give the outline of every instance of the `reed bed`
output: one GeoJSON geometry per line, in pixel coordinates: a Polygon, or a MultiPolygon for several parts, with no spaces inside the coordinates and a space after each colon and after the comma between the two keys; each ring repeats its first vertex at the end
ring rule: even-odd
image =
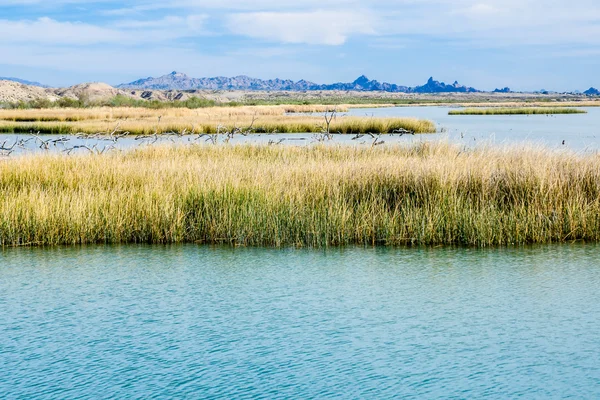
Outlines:
{"type": "MultiPolygon", "coordinates": [[[[215,107],[199,109],[178,108],[152,109],[119,107],[78,108],[27,110],[0,110],[0,133],[25,133],[36,132],[50,134],[90,134],[113,131],[118,123],[121,130],[140,135],[171,132],[215,133],[219,131],[232,131],[235,127],[242,128],[252,126],[252,131],[258,133],[312,133],[321,132],[324,128],[324,120],[323,116],[297,115],[288,115],[288,113],[320,113],[343,112],[356,105],[288,105],[284,106],[269,106],[215,107]]],[[[345,117],[337,114],[330,127],[330,132],[351,133],[389,133],[399,129],[404,129],[419,133],[435,132],[435,125],[429,121],[406,118],[375,118],[345,117]]]]}
{"type": "MultiPolygon", "coordinates": [[[[170,132],[216,133],[218,131],[232,131],[236,127],[250,130],[254,133],[320,133],[326,128],[325,119],[321,116],[299,115],[288,115],[222,114],[216,115],[204,114],[193,116],[181,117],[166,115],[161,118],[152,117],[96,119],[91,119],[76,121],[46,121],[30,122],[0,121],[0,133],[25,133],[38,132],[44,134],[93,134],[101,132],[112,132],[118,124],[119,129],[138,135],[158,134],[170,132]]],[[[436,131],[434,122],[412,118],[382,118],[335,116],[332,121],[329,128],[331,133],[391,133],[396,130],[404,129],[417,133],[432,133],[436,131]]]]}
{"type": "Polygon", "coordinates": [[[560,242],[577,240],[596,241],[600,240],[600,157],[534,148],[485,148],[466,150],[444,143],[421,143],[407,146],[369,148],[344,146],[283,147],[279,146],[152,146],[121,153],[70,156],[46,154],[17,157],[0,162],[0,246],[106,243],[220,243],[251,246],[301,246],[320,247],[346,245],[464,245],[481,246],[560,242]]]}
{"type": "MultiPolygon", "coordinates": [[[[71,108],[8,110],[0,110],[0,120],[16,122],[68,122],[92,120],[147,119],[157,120],[159,118],[172,119],[206,117],[217,118],[231,118],[247,116],[282,116],[288,112],[325,112],[330,110],[332,106],[302,106],[244,106],[231,108],[219,107],[214,107],[199,109],[177,108],[157,109],[122,107],[71,108]]],[[[340,111],[348,111],[347,107],[340,106],[340,111]]]]}
{"type": "Polygon", "coordinates": [[[16,122],[72,122],[90,120],[144,119],[195,118],[200,117],[221,118],[230,118],[248,116],[283,116],[287,113],[306,113],[347,112],[352,108],[363,107],[374,108],[389,107],[393,105],[376,104],[354,105],[318,105],[284,105],[262,106],[216,107],[209,107],[200,109],[178,108],[153,109],[149,108],[117,107],[69,108],[25,109],[0,109],[0,120],[16,122]]]}
{"type": "Polygon", "coordinates": [[[536,115],[540,114],[544,115],[565,114],[584,114],[588,112],[582,109],[574,108],[541,107],[504,107],[502,108],[469,108],[458,110],[453,110],[449,112],[449,115],[536,115]]]}

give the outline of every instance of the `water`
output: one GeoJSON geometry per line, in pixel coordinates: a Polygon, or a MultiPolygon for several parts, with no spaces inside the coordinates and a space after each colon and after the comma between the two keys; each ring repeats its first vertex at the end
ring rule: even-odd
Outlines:
{"type": "Polygon", "coordinates": [[[600,394],[600,272],[597,245],[574,245],[484,250],[443,248],[429,249],[372,249],[352,248],[324,251],[227,248],[188,246],[71,247],[46,249],[10,249],[0,252],[0,392],[3,398],[369,398],[598,398],[600,394]]]}
{"type": "Polygon", "coordinates": [[[600,108],[596,107],[580,108],[587,111],[587,114],[529,115],[489,115],[485,116],[469,115],[462,115],[450,116],[448,112],[457,108],[439,107],[397,107],[393,108],[365,109],[353,109],[345,115],[385,117],[414,117],[432,120],[436,123],[439,132],[444,131],[443,138],[451,142],[474,146],[480,143],[499,145],[525,143],[539,144],[551,148],[561,148],[566,147],[576,151],[585,150],[596,151],[600,150],[600,108]]]}
{"type": "MultiPolygon", "coordinates": [[[[387,117],[414,117],[432,120],[436,123],[439,134],[413,135],[385,135],[378,139],[367,136],[357,138],[353,135],[334,135],[332,140],[320,142],[319,135],[302,133],[294,134],[254,134],[246,136],[236,135],[228,143],[233,144],[309,145],[317,143],[372,146],[375,141],[383,141],[385,145],[441,140],[469,147],[476,147],[480,145],[512,145],[517,144],[540,145],[555,149],[568,149],[580,152],[600,152],[600,108],[584,108],[588,114],[491,116],[449,116],[448,112],[455,108],[441,107],[396,107],[394,108],[354,109],[340,115],[387,117]]],[[[210,138],[189,135],[181,137],[167,135],[139,140],[132,136],[120,139],[115,143],[107,138],[99,139],[87,139],[74,136],[42,135],[41,140],[49,141],[48,150],[52,152],[77,153],[99,152],[153,145],[163,143],[175,143],[181,145],[212,145],[210,138]],[[63,138],[67,141],[51,142],[63,138]]],[[[15,146],[12,152],[0,149],[0,156],[46,151],[41,141],[29,135],[0,134],[0,144],[4,143],[4,148],[10,148],[15,143],[22,141],[22,146],[15,146]]],[[[216,141],[222,145],[225,139],[223,135],[216,141]]]]}

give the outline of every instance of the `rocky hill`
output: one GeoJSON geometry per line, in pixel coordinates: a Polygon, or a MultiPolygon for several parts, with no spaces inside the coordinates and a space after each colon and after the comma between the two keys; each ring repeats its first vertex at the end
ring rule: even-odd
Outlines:
{"type": "Polygon", "coordinates": [[[297,81],[277,79],[265,80],[253,78],[247,76],[203,78],[192,78],[183,73],[175,72],[156,78],[149,77],[116,86],[121,89],[152,90],[246,90],[269,91],[378,91],[396,93],[468,93],[479,92],[475,88],[460,85],[457,81],[450,85],[431,79],[423,86],[411,87],[371,80],[364,75],[349,83],[319,84],[304,80],[297,81]]]}
{"type": "Polygon", "coordinates": [[[91,101],[101,100],[114,97],[118,95],[129,95],[126,91],[117,89],[105,83],[83,83],[67,88],[54,90],[54,93],[61,98],[80,99],[85,99],[91,101]]]}
{"type": "Polygon", "coordinates": [[[82,100],[93,101],[109,99],[119,95],[135,98],[140,96],[123,90],[117,89],[105,83],[86,83],[77,85],[67,88],[47,88],[6,80],[0,80],[0,103],[12,103],[22,101],[27,102],[37,100],[43,100],[56,101],[62,98],[66,98],[76,100],[82,100]]]}
{"type": "Polygon", "coordinates": [[[41,100],[56,101],[63,99],[81,100],[85,102],[93,102],[112,99],[116,96],[122,96],[137,100],[151,100],[162,101],[185,100],[195,97],[218,102],[224,102],[237,101],[244,96],[244,92],[239,91],[235,92],[188,90],[125,90],[116,88],[105,83],[84,83],[65,88],[47,88],[24,84],[14,81],[0,80],[0,109],[3,103],[28,102],[41,100]]]}
{"type": "Polygon", "coordinates": [[[443,82],[435,81],[431,76],[426,84],[422,86],[418,86],[410,89],[410,93],[470,93],[477,92],[479,91],[473,88],[461,85],[456,81],[452,84],[448,85],[443,82]]]}
{"type": "Polygon", "coordinates": [[[596,96],[600,95],[600,90],[597,89],[593,87],[584,92],[585,95],[596,96]]]}
{"type": "Polygon", "coordinates": [[[0,103],[5,102],[31,101],[41,99],[47,99],[53,101],[58,100],[59,97],[50,89],[24,84],[10,80],[0,80],[0,103]]]}

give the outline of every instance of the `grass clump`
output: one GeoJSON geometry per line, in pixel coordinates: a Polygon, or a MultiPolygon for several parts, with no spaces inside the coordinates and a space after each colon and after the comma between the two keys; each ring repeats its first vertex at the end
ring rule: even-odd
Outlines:
{"type": "Polygon", "coordinates": [[[32,155],[13,158],[0,163],[0,246],[103,243],[221,243],[255,246],[419,245],[447,244],[480,246],[559,242],[575,240],[599,241],[600,237],[600,159],[598,155],[584,155],[530,148],[480,149],[469,151],[443,143],[421,143],[407,146],[373,148],[324,146],[292,147],[244,145],[228,146],[147,147],[126,152],[101,155],[32,155]]]}
{"type": "MultiPolygon", "coordinates": [[[[156,109],[120,107],[119,108],[103,107],[87,109],[70,108],[64,109],[30,110],[0,110],[0,133],[24,133],[33,132],[61,134],[111,132],[118,123],[120,128],[133,134],[147,134],[173,132],[215,133],[220,126],[221,131],[252,126],[252,132],[261,133],[317,133],[323,130],[325,121],[322,115],[288,115],[291,109],[307,112],[330,112],[330,106],[302,106],[249,106],[233,108],[212,107],[201,110],[194,110],[186,108],[156,109]]],[[[399,129],[404,129],[418,133],[431,133],[436,131],[435,125],[430,121],[411,118],[389,118],[355,117],[336,115],[330,126],[330,133],[389,133],[399,129]]]]}
{"type": "Polygon", "coordinates": [[[576,108],[570,108],[562,107],[564,108],[550,107],[495,107],[493,108],[469,108],[458,110],[453,110],[449,112],[449,115],[536,115],[540,114],[542,115],[565,114],[584,114],[588,111],[576,108]]]}

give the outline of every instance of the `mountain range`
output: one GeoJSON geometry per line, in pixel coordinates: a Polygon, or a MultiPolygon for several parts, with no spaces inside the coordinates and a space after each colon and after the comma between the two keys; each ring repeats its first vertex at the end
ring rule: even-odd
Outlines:
{"type": "MultiPolygon", "coordinates": [[[[458,83],[448,84],[436,80],[432,77],[423,85],[413,87],[372,80],[363,75],[352,82],[345,83],[341,82],[330,84],[319,84],[305,80],[298,81],[279,79],[273,79],[265,80],[253,78],[243,75],[232,77],[194,78],[182,73],[175,71],[169,74],[154,78],[150,77],[141,79],[128,83],[119,84],[115,87],[122,90],[160,91],[185,91],[204,90],[231,91],[235,90],[244,91],[351,91],[425,94],[432,93],[468,93],[485,92],[458,83]]],[[[12,77],[0,77],[0,81],[14,82],[32,87],[47,89],[49,86],[40,83],[12,77]]],[[[592,87],[582,93],[589,96],[600,96],[600,90],[592,87]]],[[[496,89],[491,93],[512,93],[511,88],[505,87],[500,89],[496,89]]],[[[542,90],[534,93],[546,94],[550,92],[542,90]]],[[[578,90],[569,94],[582,94],[578,90]]]]}
{"type": "Polygon", "coordinates": [[[124,89],[149,90],[237,90],[284,91],[329,91],[333,90],[346,91],[380,91],[396,93],[446,93],[457,92],[468,93],[479,92],[476,88],[460,85],[457,81],[450,85],[430,78],[425,85],[413,87],[405,86],[372,80],[363,75],[352,82],[347,83],[319,84],[304,80],[297,81],[277,79],[263,80],[246,76],[202,78],[194,78],[182,73],[175,71],[169,74],[156,78],[150,77],[118,85],[117,88],[124,89]]]}

